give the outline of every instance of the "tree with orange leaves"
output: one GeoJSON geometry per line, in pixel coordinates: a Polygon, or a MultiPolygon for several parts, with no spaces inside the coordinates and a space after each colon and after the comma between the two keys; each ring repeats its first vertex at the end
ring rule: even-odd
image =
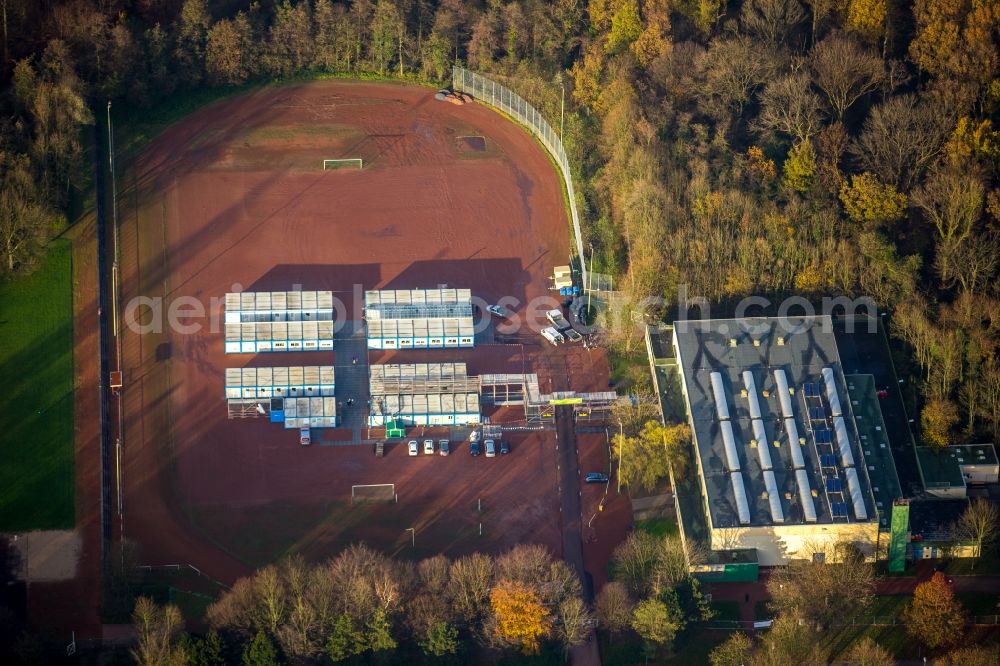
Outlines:
{"type": "Polygon", "coordinates": [[[903,618],[909,633],[931,649],[952,644],[961,637],[965,619],[963,606],[954,597],[953,591],[945,576],[937,571],[929,581],[917,585],[914,591],[913,600],[903,613],[903,618]]]}
{"type": "Polygon", "coordinates": [[[502,580],[495,585],[489,596],[493,613],[494,624],[493,629],[496,636],[501,642],[518,647],[524,654],[532,654],[538,652],[540,645],[540,640],[548,634],[552,624],[549,612],[543,605],[536,591],[525,584],[509,580],[502,580]]]}

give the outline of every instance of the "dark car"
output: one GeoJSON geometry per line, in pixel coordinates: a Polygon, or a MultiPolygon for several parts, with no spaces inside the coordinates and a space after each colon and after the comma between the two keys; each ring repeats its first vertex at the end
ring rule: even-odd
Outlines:
{"type": "Polygon", "coordinates": [[[480,443],[477,441],[470,443],[470,454],[473,456],[479,456],[481,451],[480,448],[480,443]]]}
{"type": "Polygon", "coordinates": [[[609,477],[603,473],[591,472],[586,475],[585,479],[586,483],[606,483],[609,481],[609,477]]]}
{"type": "Polygon", "coordinates": [[[510,450],[509,442],[505,441],[501,441],[500,446],[500,455],[509,454],[510,450]]]}

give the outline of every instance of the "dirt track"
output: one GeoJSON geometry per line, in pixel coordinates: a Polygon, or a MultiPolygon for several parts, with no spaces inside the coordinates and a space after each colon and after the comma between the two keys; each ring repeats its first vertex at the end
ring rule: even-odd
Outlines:
{"type": "MultiPolygon", "coordinates": [[[[207,307],[237,284],[248,290],[333,289],[351,311],[358,288],[458,286],[492,302],[509,295],[521,303],[549,294],[546,275],[569,258],[569,234],[558,177],[543,150],[523,130],[478,104],[460,107],[435,102],[428,89],[401,85],[324,82],[266,89],[207,108],[180,123],[156,140],[126,180],[122,197],[123,301],[139,296],[193,297],[207,307]],[[321,159],[362,157],[366,168],[322,172],[321,159]],[[485,150],[469,149],[468,135],[485,136],[485,150]]],[[[329,530],[337,503],[349,497],[350,484],[396,481],[400,496],[418,499],[420,511],[379,516],[394,531],[406,520],[422,520],[429,533],[466,510],[475,497],[487,491],[494,507],[512,506],[509,516],[493,512],[494,528],[485,549],[498,549],[520,541],[542,542],[559,552],[559,522],[552,434],[524,437],[505,460],[472,459],[461,449],[448,459],[408,460],[399,449],[377,464],[367,449],[333,446],[298,447],[292,434],[266,422],[227,421],[221,381],[225,366],[331,363],[327,353],[224,356],[220,332],[197,318],[203,330],[185,334],[172,330],[126,336],[125,533],[139,542],[144,564],[190,563],[226,582],[250,571],[245,553],[239,556],[241,534],[255,531],[255,511],[278,521],[282,511],[317,516],[297,541],[262,545],[256,552],[289,548],[318,558],[348,538],[329,530]]],[[[479,365],[492,371],[539,371],[543,389],[599,390],[606,385],[608,368],[602,352],[578,348],[552,355],[537,342],[516,353],[490,352],[479,365]]],[[[398,539],[373,525],[371,538],[392,548],[398,539]]],[[[466,537],[449,552],[469,550],[466,537]]],[[[353,538],[366,538],[366,525],[359,525],[353,538]]]]}

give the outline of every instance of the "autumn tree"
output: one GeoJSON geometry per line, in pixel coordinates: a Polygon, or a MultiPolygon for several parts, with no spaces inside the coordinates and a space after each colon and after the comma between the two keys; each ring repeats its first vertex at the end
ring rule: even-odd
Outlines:
{"type": "Polygon", "coordinates": [[[895,666],[897,662],[893,655],[869,637],[866,637],[855,643],[837,659],[833,662],[834,666],[895,666]]]}
{"type": "Polygon", "coordinates": [[[954,593],[944,574],[936,572],[931,579],[916,586],[912,601],[903,612],[903,617],[908,633],[932,649],[953,644],[961,637],[965,620],[965,613],[963,607],[954,597],[954,593]]]}
{"type": "Polygon", "coordinates": [[[242,46],[240,36],[232,21],[223,19],[213,25],[208,33],[206,52],[206,72],[209,82],[216,84],[232,85],[237,84],[245,80],[247,75],[242,61],[242,46]]]}
{"type": "Polygon", "coordinates": [[[867,228],[885,228],[903,218],[907,207],[907,199],[905,195],[896,191],[895,186],[881,183],[876,175],[868,172],[857,175],[852,175],[850,185],[841,188],[839,196],[847,214],[851,219],[867,228]]]}
{"type": "Polygon", "coordinates": [[[490,592],[490,605],[494,621],[493,632],[501,642],[518,648],[525,654],[533,654],[538,652],[541,639],[547,636],[551,629],[551,618],[548,610],[543,606],[537,592],[525,584],[501,579],[490,592]]]}
{"type": "Polygon", "coordinates": [[[976,547],[975,558],[981,557],[983,547],[991,545],[996,538],[1000,527],[1000,513],[995,503],[983,498],[977,498],[972,500],[957,522],[955,532],[961,538],[973,541],[976,547]]]}
{"type": "Polygon", "coordinates": [[[688,470],[690,462],[689,451],[691,434],[689,426],[682,424],[664,427],[653,421],[648,421],[636,437],[615,435],[612,440],[613,455],[619,461],[618,472],[623,483],[627,485],[637,485],[647,490],[653,489],[662,477],[666,477],[670,465],[675,465],[677,474],[688,470]]]}
{"type": "Polygon", "coordinates": [[[195,85],[200,81],[204,71],[205,57],[205,51],[211,20],[206,0],[184,0],[177,23],[176,43],[174,57],[181,75],[181,80],[190,85],[195,85]]]}
{"type": "Polygon", "coordinates": [[[172,605],[160,607],[148,597],[138,597],[132,616],[132,622],[137,635],[136,647],[130,651],[133,658],[139,666],[180,666],[186,663],[187,659],[180,641],[183,630],[183,619],[178,608],[172,605]]]}
{"type": "Polygon", "coordinates": [[[735,631],[725,641],[714,648],[709,655],[709,662],[711,666],[745,666],[749,661],[753,648],[753,643],[746,633],[739,631],[735,631]]]}
{"type": "Polygon", "coordinates": [[[951,651],[933,661],[933,666],[994,666],[1000,662],[1000,647],[993,645],[976,645],[952,649],[951,651]]]}
{"type": "Polygon", "coordinates": [[[0,250],[3,254],[2,272],[10,275],[26,270],[33,265],[50,231],[55,229],[58,217],[40,198],[30,171],[28,158],[24,155],[13,155],[0,162],[0,231],[0,250]]]}
{"type": "Polygon", "coordinates": [[[630,46],[640,65],[648,66],[669,54],[672,44],[670,36],[671,29],[670,18],[670,4],[668,0],[644,0],[642,10],[644,21],[644,26],[642,31],[630,46]]]}
{"type": "Polygon", "coordinates": [[[888,14],[888,0],[846,0],[846,18],[847,26],[852,30],[870,40],[874,41],[884,36],[888,14]]]}
{"type": "Polygon", "coordinates": [[[800,192],[805,192],[811,187],[816,171],[815,153],[811,141],[802,141],[791,148],[783,166],[784,177],[782,181],[785,187],[800,192]]]}
{"type": "Polygon", "coordinates": [[[814,631],[798,622],[791,616],[779,615],[763,638],[759,647],[752,661],[753,666],[786,666],[792,664],[822,664],[827,663],[826,649],[814,631]]]}
{"type": "Polygon", "coordinates": [[[921,420],[923,437],[928,446],[940,451],[950,445],[953,439],[953,430],[959,421],[958,409],[953,401],[943,398],[928,400],[921,412],[921,420]]]}

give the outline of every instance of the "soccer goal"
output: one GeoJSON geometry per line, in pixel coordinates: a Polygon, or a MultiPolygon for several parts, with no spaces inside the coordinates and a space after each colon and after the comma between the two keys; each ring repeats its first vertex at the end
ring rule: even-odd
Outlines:
{"type": "Polygon", "coordinates": [[[390,502],[397,502],[394,484],[390,483],[387,484],[352,485],[352,503],[369,501],[390,502]]]}
{"type": "Polygon", "coordinates": [[[349,158],[347,159],[323,159],[323,170],[348,169],[363,169],[363,158],[349,158]]]}

